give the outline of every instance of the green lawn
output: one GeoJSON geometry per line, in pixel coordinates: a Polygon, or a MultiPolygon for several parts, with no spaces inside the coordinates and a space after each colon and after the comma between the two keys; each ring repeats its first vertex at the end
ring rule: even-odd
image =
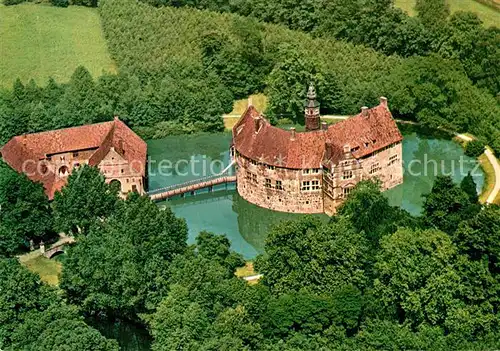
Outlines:
{"type": "Polygon", "coordinates": [[[39,275],[42,281],[46,282],[50,285],[57,286],[59,282],[59,277],[62,268],[62,264],[58,260],[54,259],[49,259],[37,253],[39,252],[34,252],[20,257],[20,262],[31,271],[39,275]]]}
{"type": "Polygon", "coordinates": [[[59,8],[46,5],[40,5],[29,3],[19,5],[9,6],[0,5],[0,87],[10,87],[17,76],[25,82],[33,77],[39,84],[44,85],[50,76],[61,82],[67,81],[77,66],[84,65],[95,77],[100,75],[103,71],[115,72],[114,64],[109,54],[101,28],[99,15],[96,9],[73,6],[66,8],[59,8]]]}
{"type": "MultiPolygon", "coordinates": [[[[494,9],[473,0],[448,0],[450,7],[451,12],[462,11],[469,11],[477,13],[478,15],[483,21],[486,26],[490,26],[494,25],[499,26],[500,24],[500,12],[494,9]]],[[[399,7],[411,15],[415,14],[414,8],[416,0],[395,0],[395,5],[399,7]]]]}

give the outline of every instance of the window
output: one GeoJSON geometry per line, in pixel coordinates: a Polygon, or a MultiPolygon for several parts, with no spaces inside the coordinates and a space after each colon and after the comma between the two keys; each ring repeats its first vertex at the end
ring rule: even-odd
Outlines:
{"type": "Polygon", "coordinates": [[[320,189],[319,180],[314,180],[311,182],[311,186],[312,190],[318,190],[320,189]]]}
{"type": "Polygon", "coordinates": [[[80,167],[80,163],[75,163],[74,167],[76,168],[80,167]]]}
{"type": "Polygon", "coordinates": [[[246,174],[246,178],[247,180],[251,180],[252,178],[252,173],[247,171],[246,174]]]}
{"type": "Polygon", "coordinates": [[[351,187],[345,187],[347,188],[343,188],[343,194],[342,194],[344,198],[348,197],[348,196],[351,192],[353,188],[351,187]]]}
{"type": "Polygon", "coordinates": [[[124,169],[121,169],[121,173],[123,174],[124,173],[124,169]]]}
{"type": "MultiPolygon", "coordinates": [[[[275,188],[278,190],[283,190],[282,181],[278,180],[277,179],[275,188]]],[[[281,199],[280,200],[281,202],[281,199]]]]}
{"type": "Polygon", "coordinates": [[[257,179],[257,175],[256,174],[252,174],[252,179],[253,183],[257,184],[258,183],[257,179]]]}
{"type": "Polygon", "coordinates": [[[381,168],[378,162],[373,164],[372,164],[369,171],[369,174],[374,174],[378,172],[381,168]]]}
{"type": "Polygon", "coordinates": [[[265,179],[265,187],[268,188],[272,188],[271,179],[265,179]]]}
{"type": "Polygon", "coordinates": [[[46,159],[47,161],[51,161],[52,157],[51,159],[51,156],[47,156],[46,159]]]}
{"type": "Polygon", "coordinates": [[[342,175],[342,179],[344,180],[353,178],[353,171],[351,170],[347,170],[349,171],[344,171],[342,175]]]}
{"type": "Polygon", "coordinates": [[[253,165],[257,165],[259,163],[257,161],[250,159],[250,163],[253,165]]]}
{"type": "Polygon", "coordinates": [[[389,164],[389,166],[399,162],[399,158],[397,154],[396,155],[392,155],[389,159],[388,166],[389,164]]]}
{"type": "Polygon", "coordinates": [[[311,189],[311,182],[309,181],[303,181],[302,183],[301,190],[304,191],[310,191],[311,189]]]}
{"type": "Polygon", "coordinates": [[[275,166],[270,165],[266,165],[266,168],[270,170],[275,170],[275,166]]]}
{"type": "Polygon", "coordinates": [[[73,152],[73,157],[75,158],[79,156],[79,152],[73,152]]]}
{"type": "Polygon", "coordinates": [[[310,173],[310,169],[303,169],[302,173],[305,175],[309,174],[310,173]]]}
{"type": "Polygon", "coordinates": [[[312,168],[311,173],[316,174],[320,173],[320,169],[318,168],[314,169],[313,170],[312,168]]]}

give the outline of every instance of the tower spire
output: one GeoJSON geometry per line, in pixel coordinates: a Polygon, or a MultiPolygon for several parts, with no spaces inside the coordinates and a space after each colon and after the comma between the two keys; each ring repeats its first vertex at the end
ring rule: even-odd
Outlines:
{"type": "Polygon", "coordinates": [[[311,81],[308,89],[307,96],[307,100],[305,103],[305,121],[306,131],[311,131],[320,129],[320,105],[316,98],[317,97],[314,85],[311,81]]]}

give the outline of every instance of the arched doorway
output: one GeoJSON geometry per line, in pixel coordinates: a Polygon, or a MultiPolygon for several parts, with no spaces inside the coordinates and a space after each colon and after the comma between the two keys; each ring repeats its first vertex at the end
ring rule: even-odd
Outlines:
{"type": "Polygon", "coordinates": [[[115,179],[113,180],[109,183],[112,189],[117,191],[120,192],[121,192],[122,186],[121,182],[119,180],[115,179]]]}
{"type": "Polygon", "coordinates": [[[60,167],[58,172],[60,177],[64,177],[69,175],[69,171],[68,167],[64,165],[60,167]]]}

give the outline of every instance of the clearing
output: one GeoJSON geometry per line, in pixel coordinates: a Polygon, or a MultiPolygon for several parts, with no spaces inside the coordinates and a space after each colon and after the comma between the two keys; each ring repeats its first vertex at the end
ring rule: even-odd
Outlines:
{"type": "Polygon", "coordinates": [[[32,272],[37,274],[40,276],[41,280],[48,284],[53,286],[57,286],[59,282],[59,277],[62,268],[62,264],[58,260],[54,259],[49,259],[42,255],[39,250],[37,250],[19,257],[19,261],[32,272]]]}
{"type": "MultiPolygon", "coordinates": [[[[481,19],[487,27],[495,25],[498,26],[500,22],[500,12],[490,7],[478,2],[474,0],[447,0],[450,7],[450,10],[452,13],[458,11],[466,11],[475,12],[481,19]]],[[[417,0],[395,0],[395,6],[399,7],[408,13],[408,14],[413,16],[415,13],[414,7],[417,0]]]]}
{"type": "Polygon", "coordinates": [[[24,3],[19,5],[8,6],[0,5],[0,87],[10,87],[16,78],[20,78],[24,83],[33,77],[38,84],[45,85],[51,75],[57,82],[66,82],[76,68],[80,65],[85,66],[95,78],[105,72],[116,72],[115,66],[110,56],[101,28],[99,15],[96,9],[76,6],[71,6],[67,8],[61,8],[40,4],[24,3]]]}

